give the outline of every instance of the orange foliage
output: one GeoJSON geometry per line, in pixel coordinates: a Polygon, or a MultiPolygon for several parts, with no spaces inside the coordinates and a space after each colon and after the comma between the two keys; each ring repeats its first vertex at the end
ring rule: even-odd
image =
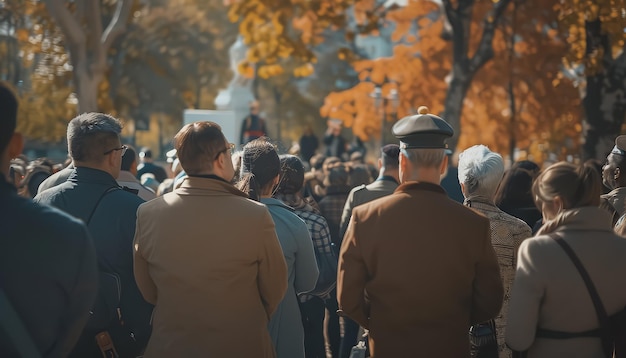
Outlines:
{"type": "MultiPolygon", "coordinates": [[[[513,11],[511,6],[504,15],[504,21],[495,34],[493,43],[494,59],[486,64],[475,76],[466,95],[461,123],[461,133],[457,147],[459,151],[478,143],[486,145],[508,157],[512,139],[521,151],[528,154],[528,158],[542,162],[550,151],[564,159],[567,154],[577,153],[581,133],[579,108],[580,102],[578,93],[570,81],[561,80],[561,59],[565,51],[565,43],[550,26],[556,22],[552,1],[528,0],[513,11]],[[511,80],[516,103],[515,113],[511,113],[508,89],[511,80]],[[510,56],[512,23],[515,22],[515,41],[512,60],[510,56]]],[[[421,105],[428,105],[432,113],[442,114],[447,87],[446,79],[452,67],[451,43],[442,39],[441,35],[444,31],[445,17],[434,3],[425,1],[410,1],[406,8],[389,13],[387,18],[396,21],[396,29],[391,40],[404,42],[395,44],[393,57],[353,62],[353,67],[359,74],[360,83],[346,91],[330,93],[320,111],[321,116],[341,119],[346,127],[352,127],[354,134],[364,138],[380,136],[380,122],[384,112],[388,120],[394,119],[391,107],[376,109],[372,95],[376,85],[382,85],[382,97],[389,96],[390,88],[397,88],[399,96],[398,118],[411,114],[421,105]],[[416,41],[409,41],[412,29],[416,21],[419,27],[416,41]]],[[[494,3],[490,0],[476,1],[468,44],[470,57],[476,50],[481,40],[483,20],[494,3]]]]}

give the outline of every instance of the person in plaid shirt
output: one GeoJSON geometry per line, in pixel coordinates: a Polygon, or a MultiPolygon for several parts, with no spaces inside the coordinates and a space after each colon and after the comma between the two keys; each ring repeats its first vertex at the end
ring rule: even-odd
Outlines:
{"type": "MultiPolygon", "coordinates": [[[[299,158],[291,155],[281,156],[281,180],[274,197],[293,208],[298,216],[305,222],[310,234],[317,255],[335,255],[335,250],[333,246],[327,221],[315,208],[306,201],[301,193],[303,188],[305,168],[299,158]]],[[[329,298],[328,294],[324,297],[307,294],[300,294],[299,301],[305,335],[305,353],[307,358],[326,358],[325,345],[323,331],[323,325],[325,310],[324,299],[329,298]]],[[[320,273],[325,268],[320,267],[320,273]]]]}

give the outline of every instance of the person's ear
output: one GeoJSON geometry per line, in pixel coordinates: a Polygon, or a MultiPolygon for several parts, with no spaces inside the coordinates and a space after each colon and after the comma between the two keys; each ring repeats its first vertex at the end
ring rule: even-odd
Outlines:
{"type": "Polygon", "coordinates": [[[137,170],[137,159],[135,158],[131,164],[130,167],[129,171],[134,175],[136,176],[138,171],[137,170]]]}
{"type": "Polygon", "coordinates": [[[410,170],[410,162],[402,152],[400,152],[399,155],[399,166],[400,170],[404,173],[408,173],[410,170]]]}
{"type": "Polygon", "coordinates": [[[22,134],[18,132],[14,132],[11,138],[8,146],[7,151],[8,156],[12,159],[17,157],[21,154],[22,154],[24,142],[22,134]]]}
{"type": "Polygon", "coordinates": [[[118,151],[115,150],[107,154],[105,159],[108,166],[112,168],[116,168],[116,166],[119,170],[121,167],[121,160],[118,162],[117,163],[116,156],[120,155],[118,151]]]}
{"type": "Polygon", "coordinates": [[[614,178],[614,180],[619,181],[620,175],[621,175],[621,171],[619,167],[616,167],[613,174],[614,178]]]}
{"type": "Polygon", "coordinates": [[[382,168],[383,164],[383,162],[381,158],[380,157],[377,161],[379,171],[382,168]]]}
{"type": "Polygon", "coordinates": [[[446,173],[448,166],[448,155],[445,155],[442,161],[440,168],[440,175],[442,175],[445,173],[446,173]]]}

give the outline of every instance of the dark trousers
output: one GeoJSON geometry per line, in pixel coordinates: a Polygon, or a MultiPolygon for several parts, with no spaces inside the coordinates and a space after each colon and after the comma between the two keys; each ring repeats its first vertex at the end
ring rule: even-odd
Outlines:
{"type": "Polygon", "coordinates": [[[325,308],[323,300],[317,297],[314,297],[303,303],[299,302],[304,332],[305,358],[326,358],[324,335],[324,322],[325,308]]]}

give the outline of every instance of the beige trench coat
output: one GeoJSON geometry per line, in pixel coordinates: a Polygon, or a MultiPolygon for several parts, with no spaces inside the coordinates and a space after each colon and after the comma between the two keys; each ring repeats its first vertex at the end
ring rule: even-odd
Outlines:
{"type": "Polygon", "coordinates": [[[471,324],[485,321],[497,316],[502,303],[503,289],[497,259],[490,240],[489,221],[483,216],[448,198],[444,190],[437,184],[412,182],[400,185],[393,194],[355,208],[341,248],[337,287],[339,306],[343,312],[370,331],[370,348],[373,358],[422,357],[469,357],[468,329],[471,324]]]}
{"type": "Polygon", "coordinates": [[[186,179],[174,192],[146,203],[139,208],[136,233],[134,270],[138,286],[146,300],[155,305],[152,334],[144,357],[275,357],[267,326],[269,319],[286,292],[287,284],[286,265],[270,214],[264,205],[247,199],[245,195],[230,184],[222,180],[192,177],[186,179]]]}

